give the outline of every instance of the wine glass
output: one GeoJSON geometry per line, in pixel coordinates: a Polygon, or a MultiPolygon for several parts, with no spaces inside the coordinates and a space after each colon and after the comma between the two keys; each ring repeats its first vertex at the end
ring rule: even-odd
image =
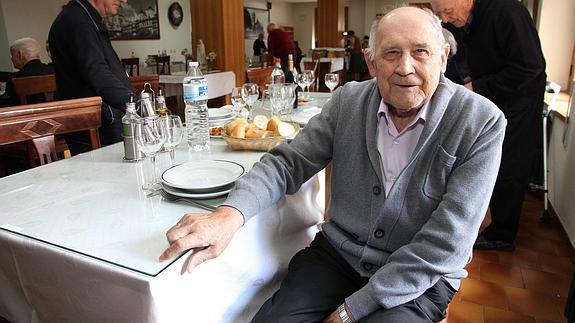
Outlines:
{"type": "Polygon", "coordinates": [[[252,83],[247,83],[242,86],[242,96],[246,104],[248,111],[248,119],[250,119],[253,105],[257,100],[259,96],[259,88],[258,84],[252,83]]]}
{"type": "Polygon", "coordinates": [[[152,179],[150,183],[145,183],[143,189],[154,191],[157,187],[157,172],[155,158],[165,142],[166,138],[165,135],[165,131],[159,117],[154,116],[139,119],[135,126],[135,136],[136,142],[140,150],[146,157],[150,157],[152,169],[152,179]]]}
{"type": "Polygon", "coordinates": [[[234,89],[233,87],[231,94],[231,98],[232,104],[234,108],[234,112],[237,118],[241,116],[242,109],[245,107],[246,103],[244,100],[242,93],[242,87],[235,87],[234,89]]]}
{"type": "Polygon", "coordinates": [[[325,75],[325,79],[324,81],[326,86],[330,89],[330,93],[338,86],[339,82],[339,78],[338,74],[334,73],[326,73],[325,75]]]}
{"type": "Polygon", "coordinates": [[[306,77],[303,72],[298,74],[297,74],[294,79],[297,84],[302,88],[302,99],[305,98],[305,89],[307,86],[306,77]]]}
{"type": "Polygon", "coordinates": [[[305,78],[306,85],[308,88],[308,100],[310,97],[309,92],[311,91],[309,87],[315,82],[315,75],[313,70],[304,70],[302,74],[304,74],[305,78]]]}
{"type": "Polygon", "coordinates": [[[164,129],[165,137],[164,149],[170,153],[171,166],[175,164],[175,148],[179,145],[183,138],[185,132],[180,117],[176,115],[168,115],[160,118],[160,121],[164,129]]]}

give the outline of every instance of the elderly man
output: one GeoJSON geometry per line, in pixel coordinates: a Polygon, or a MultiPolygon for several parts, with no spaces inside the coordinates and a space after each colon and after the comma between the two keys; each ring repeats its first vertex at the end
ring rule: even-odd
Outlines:
{"type": "MultiPolygon", "coordinates": [[[[122,129],[121,120],[125,112],[125,103],[130,101],[131,85],[121,62],[111,45],[107,29],[103,23],[102,18],[117,15],[119,6],[128,0],[71,0],[62,10],[53,23],[49,33],[50,50],[54,63],[57,86],[57,95],[59,99],[69,99],[93,96],[101,96],[103,100],[102,111],[102,125],[99,132],[102,145],[109,145],[122,140],[121,133],[122,129]]],[[[83,133],[66,136],[72,154],[74,154],[90,149],[89,139],[88,135],[83,133]]]]}
{"type": "Polygon", "coordinates": [[[375,79],[361,83],[351,82],[334,93],[333,97],[290,144],[283,144],[264,156],[245,177],[238,181],[225,203],[210,215],[186,214],[167,234],[170,246],[159,258],[165,260],[189,248],[197,248],[189,260],[188,271],[204,261],[220,254],[243,223],[287,194],[295,193],[302,184],[332,161],[330,217],[309,247],[296,254],[290,262],[288,272],[279,289],[262,307],[254,318],[253,322],[430,322],[442,320],[449,302],[467,273],[464,268],[470,259],[474,237],[479,230],[496,177],[505,125],[502,113],[490,102],[443,77],[449,49],[444,40],[439,19],[430,12],[411,7],[394,9],[373,26],[366,58],[370,70],[375,79]]]}
{"type": "MultiPolygon", "coordinates": [[[[12,78],[24,77],[51,74],[54,73],[53,69],[40,61],[41,46],[34,38],[22,38],[13,42],[10,48],[11,60],[15,69],[20,70],[12,74],[12,78]]],[[[5,94],[0,99],[0,106],[8,106],[19,105],[20,101],[13,83],[11,79],[7,81],[5,94]]],[[[45,101],[44,95],[40,94],[41,95],[33,95],[28,98],[28,103],[37,103],[45,101]]]]}
{"type": "Polygon", "coordinates": [[[279,26],[274,23],[270,23],[267,27],[268,35],[268,54],[276,58],[280,58],[281,66],[284,73],[286,77],[286,82],[293,83],[293,77],[292,73],[289,69],[288,62],[288,55],[291,54],[295,56],[295,46],[292,40],[290,40],[289,35],[285,32],[279,28],[279,26]]]}
{"type": "Polygon", "coordinates": [[[524,193],[527,186],[541,127],[540,117],[542,110],[546,78],[545,63],[537,31],[527,9],[516,0],[433,0],[432,5],[434,10],[459,39],[459,43],[464,49],[464,55],[458,58],[458,67],[466,66],[470,77],[465,86],[491,100],[503,111],[507,120],[507,125],[500,168],[494,191],[490,201],[491,223],[478,237],[475,247],[481,249],[513,250],[521,213],[524,193]]]}

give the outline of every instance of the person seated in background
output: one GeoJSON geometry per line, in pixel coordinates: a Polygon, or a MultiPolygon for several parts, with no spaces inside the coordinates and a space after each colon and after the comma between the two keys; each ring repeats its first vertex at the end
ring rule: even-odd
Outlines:
{"type": "Polygon", "coordinates": [[[300,65],[303,58],[305,56],[299,46],[299,42],[298,41],[294,41],[295,53],[295,63],[294,61],[295,67],[298,73],[301,73],[301,69],[300,65]]]}
{"type": "Polygon", "coordinates": [[[254,41],[253,46],[253,55],[256,56],[261,56],[261,55],[266,53],[267,52],[267,48],[265,43],[263,39],[264,39],[264,35],[265,34],[261,33],[257,36],[259,37],[254,41]]]}
{"type": "Polygon", "coordinates": [[[361,43],[359,39],[355,34],[353,30],[349,30],[347,34],[348,41],[347,44],[346,51],[348,51],[350,56],[349,64],[349,68],[348,72],[349,76],[348,80],[359,80],[364,67],[363,63],[361,43]]]}
{"type": "Polygon", "coordinates": [[[224,203],[211,214],[187,214],[167,232],[169,245],[159,260],[171,259],[187,249],[194,249],[185,265],[189,271],[202,262],[220,255],[245,221],[278,202],[287,194],[295,194],[305,182],[332,162],[329,218],[309,246],[296,254],[289,263],[287,273],[278,291],[264,303],[251,322],[438,322],[443,319],[448,305],[467,273],[465,267],[471,258],[473,245],[486,211],[497,175],[506,122],[502,112],[489,100],[443,77],[450,47],[445,43],[439,18],[429,11],[413,7],[403,7],[391,11],[372,26],[370,38],[373,42],[364,55],[371,73],[376,78],[362,82],[349,82],[335,92],[325,106],[290,143],[283,143],[262,157],[244,177],[240,178],[224,203]]]}
{"type": "Polygon", "coordinates": [[[454,57],[457,53],[458,47],[457,43],[452,33],[448,29],[443,28],[443,33],[446,43],[450,46],[450,50],[447,63],[446,71],[444,75],[452,81],[457,84],[464,85],[464,80],[460,73],[457,62],[454,57]]]}
{"type": "MultiPolygon", "coordinates": [[[[12,81],[13,78],[53,74],[54,72],[53,68],[41,62],[40,58],[41,46],[35,39],[27,37],[19,39],[13,42],[10,48],[11,60],[14,67],[20,71],[14,72],[11,79],[6,82],[5,94],[0,97],[0,106],[4,107],[17,105],[21,104],[14,85],[12,81]]],[[[45,100],[43,93],[36,95],[31,95],[27,98],[29,103],[39,103],[45,100]]]]}

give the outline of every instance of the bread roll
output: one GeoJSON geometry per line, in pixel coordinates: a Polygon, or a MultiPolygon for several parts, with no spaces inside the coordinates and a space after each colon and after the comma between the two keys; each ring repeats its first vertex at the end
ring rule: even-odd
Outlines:
{"type": "Polygon", "coordinates": [[[226,134],[229,136],[233,136],[232,132],[233,133],[236,127],[245,128],[247,124],[247,120],[243,118],[239,118],[225,125],[224,129],[226,134]]]}
{"type": "Polygon", "coordinates": [[[245,138],[246,130],[245,126],[238,124],[233,128],[229,134],[229,136],[236,138],[245,138]]]}
{"type": "Polygon", "coordinates": [[[277,132],[277,128],[281,121],[278,116],[273,116],[268,122],[267,126],[267,130],[275,133],[277,132]]]}
{"type": "Polygon", "coordinates": [[[254,129],[248,129],[245,133],[245,138],[258,139],[263,138],[266,136],[266,132],[267,131],[256,128],[254,129]]]}

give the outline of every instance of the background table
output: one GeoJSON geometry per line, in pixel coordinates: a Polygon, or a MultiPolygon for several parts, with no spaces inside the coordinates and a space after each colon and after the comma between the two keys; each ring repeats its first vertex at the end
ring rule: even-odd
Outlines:
{"type": "MultiPolygon", "coordinates": [[[[322,221],[322,210],[317,204],[318,181],[315,177],[304,185],[297,194],[287,197],[247,222],[234,237],[229,246],[220,257],[202,264],[192,274],[180,275],[188,253],[172,262],[158,262],[157,258],[168,245],[164,234],[186,211],[202,212],[194,207],[165,201],[159,195],[148,199],[140,188],[145,167],[140,163],[122,163],[123,149],[121,143],[0,179],[0,287],[0,315],[15,322],[248,322],[260,306],[277,288],[292,255],[309,243],[317,230],[316,224],[322,221]]],[[[184,146],[177,151],[177,160],[222,159],[234,160],[248,169],[263,154],[256,152],[234,152],[227,149],[224,141],[213,140],[211,153],[189,153],[184,146]]],[[[157,159],[164,168],[168,162],[168,155],[164,153],[157,159]]]]}

